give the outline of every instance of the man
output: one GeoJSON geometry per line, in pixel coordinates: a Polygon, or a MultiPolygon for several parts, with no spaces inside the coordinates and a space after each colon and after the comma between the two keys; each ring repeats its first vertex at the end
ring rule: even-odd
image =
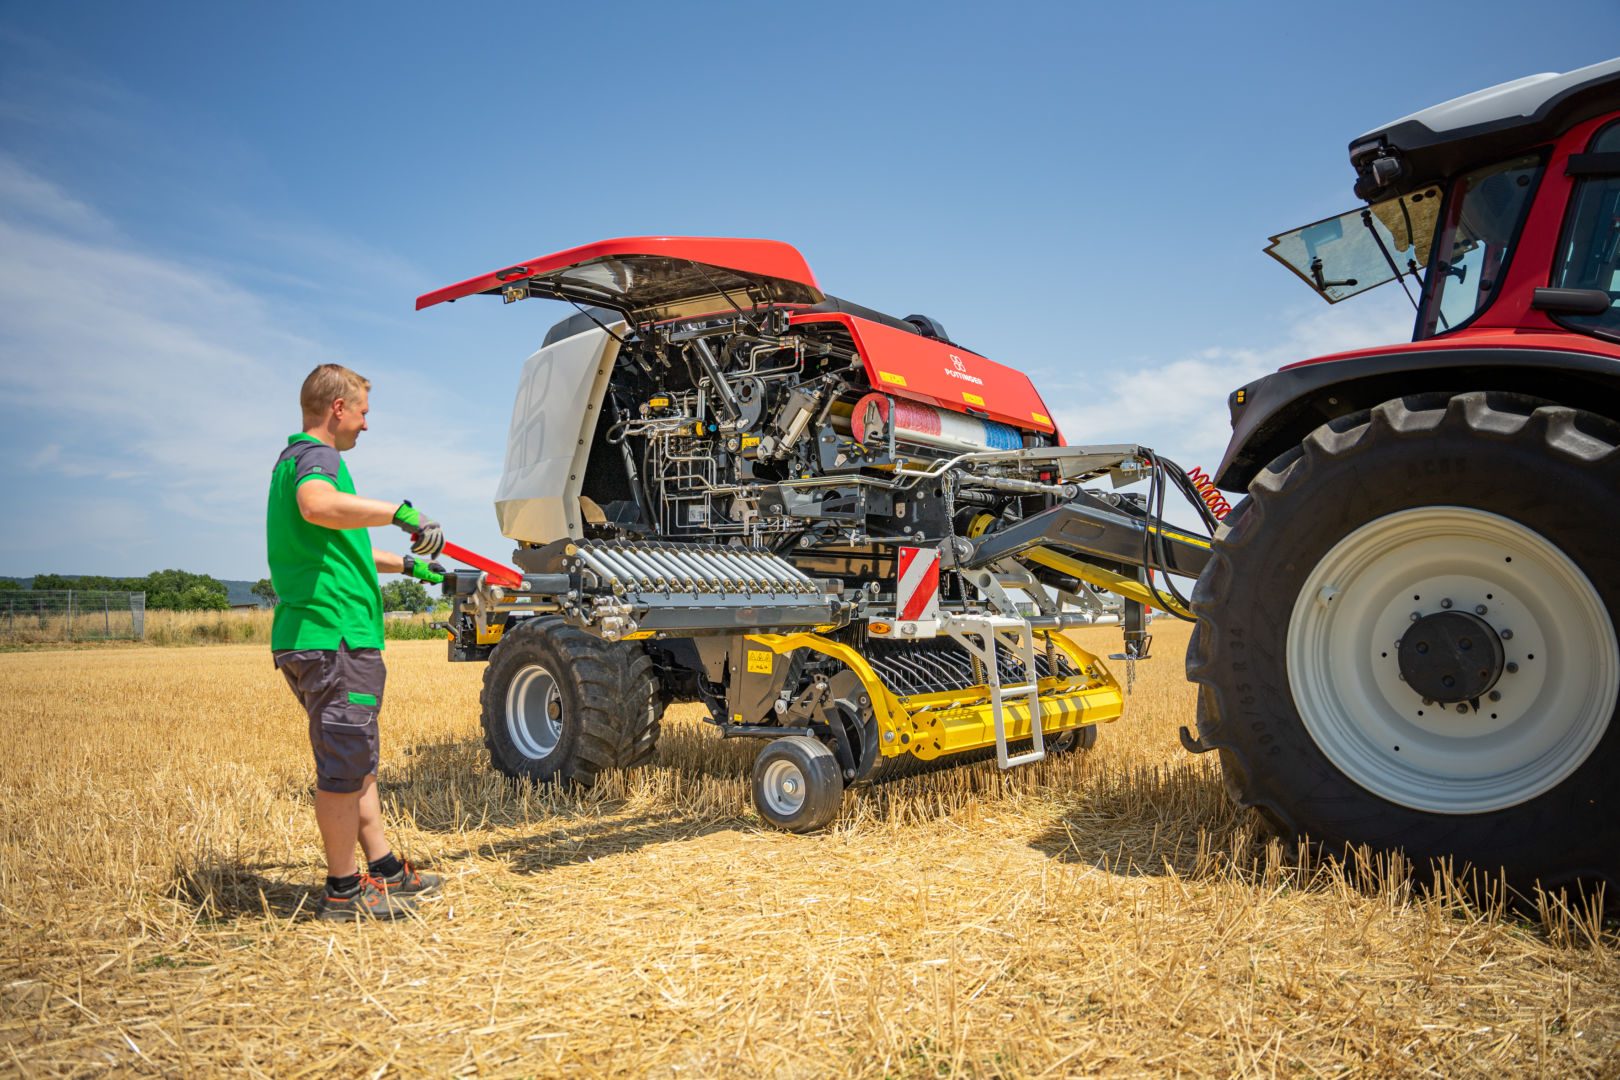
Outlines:
{"type": "Polygon", "coordinates": [[[322,364],[312,371],[301,386],[302,431],[290,437],[272,472],[267,512],[267,545],[272,584],[279,600],[274,612],[271,644],[275,661],[307,713],[316,769],[316,816],[325,851],[328,877],[318,916],[323,919],[397,918],[413,908],[418,897],[439,887],[439,877],[420,872],[392,852],[383,832],[377,783],[378,725],[386,674],[381,652],[384,644],[379,573],[402,573],[430,584],[443,581],[442,568],[429,561],[444,549],[442,529],[410,505],[358,497],[340,452],[352,449],[367,424],[369,382],[340,364],[322,364]],[[412,535],[411,555],[402,555],[371,548],[367,527],[394,523],[412,535]],[[367,859],[367,872],[358,871],[355,855],[357,841],[367,859]]]}

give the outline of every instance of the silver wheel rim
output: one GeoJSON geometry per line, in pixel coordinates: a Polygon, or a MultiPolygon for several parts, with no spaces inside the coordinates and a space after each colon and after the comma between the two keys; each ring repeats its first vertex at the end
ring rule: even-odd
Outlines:
{"type": "Polygon", "coordinates": [[[560,692],[555,678],[543,666],[532,664],[521,668],[511,681],[506,697],[505,717],[508,735],[514,747],[530,759],[543,759],[556,748],[562,733],[562,706],[560,692]]]}
{"type": "Polygon", "coordinates": [[[1378,796],[1412,809],[1449,814],[1483,813],[1523,803],[1555,787],[1584,762],[1606,732],[1620,691],[1620,647],[1601,597],[1578,566],[1539,533],[1499,515],[1463,507],[1438,506],[1401,511],[1370,522],[1343,538],[1318,562],[1298,596],[1288,626],[1286,653],[1290,690],[1304,726],[1323,753],[1346,777],[1378,796]],[[1417,615],[1441,611],[1446,600],[1454,610],[1477,613],[1502,637],[1508,668],[1493,687],[1500,699],[1448,705],[1426,703],[1401,678],[1395,645],[1417,615]]]}
{"type": "Polygon", "coordinates": [[[800,812],[805,805],[807,794],[807,780],[803,771],[791,760],[779,758],[767,764],[762,781],[763,797],[766,804],[773,813],[788,819],[800,812]]]}

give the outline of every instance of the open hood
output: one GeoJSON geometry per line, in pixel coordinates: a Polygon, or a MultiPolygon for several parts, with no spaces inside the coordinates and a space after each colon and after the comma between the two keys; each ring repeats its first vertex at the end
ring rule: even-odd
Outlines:
{"type": "Polygon", "coordinates": [[[825,299],[803,256],[790,245],[771,240],[691,237],[642,237],[605,240],[499,269],[418,297],[417,310],[474,294],[500,295],[508,301],[538,296],[615,309],[637,324],[775,304],[810,305],[825,299]]]}

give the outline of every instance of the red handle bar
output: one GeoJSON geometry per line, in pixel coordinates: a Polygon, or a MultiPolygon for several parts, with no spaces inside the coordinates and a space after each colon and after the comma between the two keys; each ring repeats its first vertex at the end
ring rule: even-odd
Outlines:
{"type": "Polygon", "coordinates": [[[509,587],[521,587],[523,583],[521,572],[509,566],[487,558],[453,543],[445,542],[442,554],[452,559],[484,572],[492,583],[509,587]]]}

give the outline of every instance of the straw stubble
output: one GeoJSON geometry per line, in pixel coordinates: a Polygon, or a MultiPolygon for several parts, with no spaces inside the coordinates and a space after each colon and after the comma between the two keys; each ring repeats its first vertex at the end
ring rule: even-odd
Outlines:
{"type": "MultiPolygon", "coordinates": [[[[1454,891],[1415,897],[1396,866],[1370,863],[1359,876],[1288,853],[1226,804],[1213,756],[1187,756],[1174,736],[1193,708],[1180,663],[1185,631],[1158,624],[1158,658],[1142,666],[1124,721],[1105,727],[1096,750],[1005,774],[985,763],[850,793],[832,829],[806,838],[762,830],[749,805],[746,776],[757,743],[719,740],[688,705],[670,711],[656,764],[583,793],[513,787],[488,771],[475,715],[480,665],[448,665],[436,643],[393,642],[383,725],[385,809],[395,845],[449,876],[444,897],[407,925],[334,928],[309,919],[320,871],[303,719],[261,646],[17,653],[0,656],[8,748],[0,767],[0,1057],[25,1074],[248,1071],[266,1074],[717,1075],[1436,1074],[1620,1072],[1620,966],[1614,934],[1579,909],[1549,904],[1539,921],[1470,903],[1454,891]]],[[[1118,631],[1083,632],[1088,646],[1106,653],[1118,631]]]]}

